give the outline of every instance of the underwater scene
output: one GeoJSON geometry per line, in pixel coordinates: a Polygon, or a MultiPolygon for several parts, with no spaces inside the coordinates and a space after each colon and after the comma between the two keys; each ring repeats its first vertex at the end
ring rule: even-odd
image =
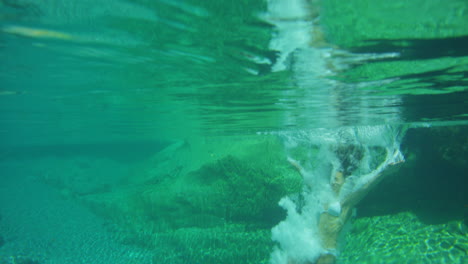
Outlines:
{"type": "Polygon", "coordinates": [[[464,0],[236,0],[0,0],[0,264],[468,264],[468,2],[464,0]]]}

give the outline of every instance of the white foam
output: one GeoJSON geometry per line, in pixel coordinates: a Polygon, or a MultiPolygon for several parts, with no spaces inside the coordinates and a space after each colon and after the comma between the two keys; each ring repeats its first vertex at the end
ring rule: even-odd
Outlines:
{"type": "MultiPolygon", "coordinates": [[[[276,104],[287,107],[289,98],[301,98],[294,106],[301,109],[301,113],[293,112],[284,116],[284,124],[312,123],[336,129],[321,128],[311,130],[276,132],[284,141],[289,160],[302,175],[304,184],[302,195],[304,203],[301,208],[286,196],[279,203],[287,212],[287,218],[272,229],[272,239],[278,243],[271,255],[271,264],[306,263],[313,263],[324,253],[338,254],[338,249],[323,249],[318,230],[318,219],[325,210],[331,215],[338,217],[341,213],[341,204],[346,197],[377,177],[386,167],[403,160],[399,147],[399,142],[405,131],[402,127],[388,125],[343,127],[341,122],[343,111],[341,104],[348,96],[353,96],[354,103],[348,107],[354,118],[367,124],[372,115],[368,114],[369,110],[400,103],[398,96],[369,101],[369,96],[359,87],[371,85],[387,84],[393,80],[386,80],[370,83],[351,84],[343,83],[332,77],[339,71],[346,70],[354,63],[375,59],[398,56],[398,54],[355,54],[329,47],[313,47],[311,43],[323,41],[314,39],[312,32],[320,32],[312,18],[310,1],[302,0],[267,0],[268,10],[262,17],[276,27],[268,48],[279,52],[278,58],[272,68],[273,72],[290,70],[294,89],[286,90],[283,99],[276,104]],[[331,188],[332,176],[343,170],[343,155],[349,154],[349,161],[355,166],[347,177],[338,194],[331,188]],[[338,153],[337,148],[343,148],[345,152],[348,145],[349,151],[358,153],[338,153]],[[374,148],[386,151],[384,158],[374,148]],[[298,158],[293,155],[302,152],[298,158]]],[[[391,120],[393,124],[398,122],[400,113],[396,110],[394,115],[387,115],[385,120],[391,120]]]]}
{"type": "Polygon", "coordinates": [[[318,231],[315,227],[317,224],[317,218],[319,211],[314,208],[303,208],[307,210],[299,214],[296,209],[296,205],[287,197],[282,199],[279,203],[280,206],[287,210],[287,219],[276,226],[272,230],[272,240],[279,242],[279,247],[276,247],[271,255],[271,264],[288,264],[289,260],[293,259],[302,263],[313,263],[320,255],[324,253],[324,249],[320,246],[320,241],[318,237],[318,231]]]}
{"type": "Polygon", "coordinates": [[[321,244],[318,228],[318,219],[325,209],[330,215],[340,216],[342,202],[352,193],[360,189],[367,183],[379,176],[388,166],[405,160],[399,149],[399,142],[405,131],[402,127],[385,125],[381,126],[344,127],[339,129],[319,129],[277,133],[280,137],[284,138],[286,149],[290,162],[297,162],[294,155],[299,149],[303,152],[311,152],[298,154],[310,158],[310,164],[299,164],[298,168],[304,179],[304,189],[301,194],[303,198],[303,206],[298,211],[297,206],[289,197],[282,198],[279,204],[287,211],[287,218],[272,229],[272,239],[278,243],[271,256],[271,264],[286,264],[292,260],[298,263],[313,263],[322,253],[331,252],[338,255],[339,249],[329,249],[325,250],[321,244]],[[361,151],[360,155],[351,155],[351,161],[358,165],[352,175],[348,175],[338,195],[331,187],[331,176],[336,174],[340,168],[340,158],[335,146],[359,146],[357,151],[361,151]],[[377,147],[385,151],[385,153],[376,153],[370,150],[377,147]],[[370,163],[379,163],[371,166],[370,163]]]}

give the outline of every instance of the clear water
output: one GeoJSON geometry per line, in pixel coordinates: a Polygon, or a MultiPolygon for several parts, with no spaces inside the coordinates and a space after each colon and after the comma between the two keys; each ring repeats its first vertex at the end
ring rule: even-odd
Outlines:
{"type": "MultiPolygon", "coordinates": [[[[414,175],[430,164],[441,164],[437,172],[449,166],[454,175],[466,168],[466,136],[468,88],[468,4],[463,0],[374,1],[238,0],[176,0],[22,1],[1,0],[0,5],[0,263],[36,262],[43,263],[268,263],[275,244],[271,240],[271,229],[287,217],[277,204],[281,197],[305,196],[302,178],[288,164],[288,158],[298,161],[307,173],[325,176],[340,170],[339,155],[330,151],[332,145],[361,146],[366,154],[351,161],[357,164],[349,175],[359,177],[376,173],[379,164],[387,164],[379,150],[404,152],[408,166],[400,175],[414,175]],[[434,141],[433,157],[425,156],[424,146],[434,141]]],[[[454,253],[442,245],[420,263],[438,263],[461,260],[467,249],[465,240],[459,240],[454,253]]],[[[466,218],[466,193],[446,187],[443,193],[457,193],[443,201],[454,206],[456,213],[438,224],[442,225],[466,218]]],[[[371,210],[373,203],[363,201],[363,216],[376,217],[412,209],[371,210]]],[[[340,261],[350,263],[367,254],[352,247],[344,247],[340,261]]],[[[370,249],[382,260],[366,259],[371,263],[404,263],[376,247],[370,249]]],[[[408,258],[408,264],[429,253],[422,249],[408,258]]],[[[284,247],[289,242],[276,236],[275,243],[284,247]]],[[[304,187],[320,180],[312,175],[304,187]]],[[[447,236],[437,243],[441,245],[455,237],[447,236]]],[[[302,248],[293,243],[290,255],[302,248]]],[[[387,208],[393,208],[388,199],[381,197],[387,208]]],[[[420,201],[426,199],[416,195],[407,198],[420,201]]],[[[465,179],[450,179],[463,186],[465,179]]],[[[305,244],[316,243],[308,237],[305,244]]],[[[300,200],[291,198],[299,206],[300,200]]]]}

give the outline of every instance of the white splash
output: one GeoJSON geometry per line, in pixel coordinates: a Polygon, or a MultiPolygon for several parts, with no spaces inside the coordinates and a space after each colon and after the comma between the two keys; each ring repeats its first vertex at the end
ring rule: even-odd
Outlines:
{"type": "MultiPolygon", "coordinates": [[[[353,54],[326,43],[320,27],[320,15],[314,1],[300,0],[267,0],[268,11],[261,17],[276,27],[268,47],[279,53],[272,67],[272,72],[287,71],[291,72],[291,82],[294,89],[284,90],[284,98],[280,99],[277,104],[291,110],[284,115],[284,125],[310,124],[314,127],[329,127],[325,128],[277,133],[283,141],[288,155],[287,160],[302,177],[304,185],[299,200],[285,197],[278,204],[287,211],[287,218],[272,229],[272,239],[278,243],[271,255],[271,264],[306,263],[315,263],[320,257],[328,254],[336,257],[340,251],[334,243],[325,243],[323,233],[326,228],[320,226],[337,220],[346,222],[352,213],[353,207],[377,181],[387,167],[405,160],[399,149],[400,141],[406,130],[402,127],[389,125],[367,126],[378,115],[381,124],[398,123],[400,119],[399,109],[391,108],[393,112],[380,116],[380,112],[368,112],[388,106],[397,105],[402,101],[398,96],[390,96],[374,99],[362,87],[388,84],[395,80],[382,80],[369,83],[344,83],[333,77],[340,72],[348,69],[350,65],[380,58],[397,57],[398,53],[378,54],[353,54]],[[360,125],[351,126],[343,123],[343,114],[350,114],[360,125]],[[295,99],[294,108],[290,107],[291,98],[295,99]]],[[[337,222],[339,229],[344,228],[344,223],[337,222]]]]}

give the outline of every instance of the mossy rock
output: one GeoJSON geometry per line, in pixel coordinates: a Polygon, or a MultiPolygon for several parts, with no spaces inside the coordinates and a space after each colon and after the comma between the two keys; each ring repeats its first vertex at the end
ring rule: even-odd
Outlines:
{"type": "Polygon", "coordinates": [[[141,207],[140,211],[154,222],[168,222],[172,228],[207,225],[212,226],[217,224],[221,221],[249,223],[271,227],[284,217],[284,211],[276,204],[282,197],[291,193],[300,191],[302,181],[298,175],[285,175],[281,172],[272,168],[268,170],[232,156],[227,156],[214,162],[205,165],[198,170],[192,172],[178,179],[174,182],[168,182],[164,184],[151,186],[134,197],[135,207],[141,207]],[[209,221],[200,221],[196,219],[209,219],[209,221]]]}
{"type": "Polygon", "coordinates": [[[283,179],[279,176],[273,175],[272,172],[251,166],[232,156],[228,156],[212,164],[203,167],[198,171],[191,175],[204,184],[212,186],[213,191],[217,193],[220,200],[212,204],[217,208],[213,211],[219,210],[218,206],[221,205],[225,211],[225,215],[227,219],[240,221],[247,220],[269,220],[273,215],[278,213],[279,208],[276,203],[282,197],[294,190],[288,190],[283,179]]]}
{"type": "MultiPolygon", "coordinates": [[[[111,192],[82,196],[81,200],[97,213],[109,221],[108,228],[121,243],[139,246],[155,251],[155,263],[267,263],[272,246],[270,229],[286,216],[284,210],[278,206],[278,201],[284,196],[301,191],[302,185],[302,178],[287,162],[278,142],[274,140],[268,139],[261,141],[248,141],[243,144],[249,146],[250,153],[240,149],[236,152],[234,147],[227,150],[209,149],[204,152],[211,155],[192,159],[205,161],[203,165],[195,169],[196,165],[190,165],[187,173],[182,172],[175,175],[169,175],[172,171],[159,166],[154,174],[142,176],[131,185],[114,189],[111,192]],[[226,151],[234,155],[223,155],[226,151]]],[[[171,153],[183,156],[189,151],[187,144],[171,153]]],[[[197,147],[192,145],[191,156],[195,155],[197,147]]]]}

